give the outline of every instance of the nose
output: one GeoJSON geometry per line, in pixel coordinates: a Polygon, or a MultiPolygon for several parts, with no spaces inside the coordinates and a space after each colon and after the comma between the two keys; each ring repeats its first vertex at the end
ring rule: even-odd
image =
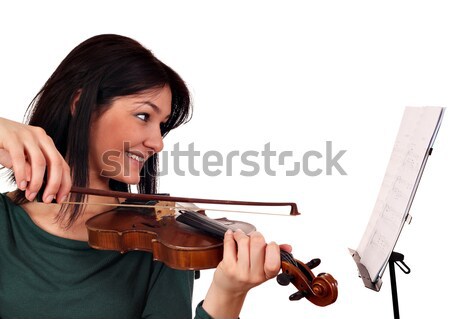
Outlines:
{"type": "Polygon", "coordinates": [[[146,138],[145,138],[143,143],[145,147],[150,149],[151,152],[156,153],[160,152],[163,148],[164,146],[163,139],[160,128],[156,127],[151,129],[147,130],[146,134],[146,138]]]}

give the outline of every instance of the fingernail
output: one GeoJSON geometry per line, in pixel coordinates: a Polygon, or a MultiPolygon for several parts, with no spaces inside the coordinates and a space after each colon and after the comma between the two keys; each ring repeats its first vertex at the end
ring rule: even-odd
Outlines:
{"type": "Polygon", "coordinates": [[[55,195],[50,195],[46,197],[45,202],[47,203],[51,203],[55,197],[55,195]]]}
{"type": "Polygon", "coordinates": [[[225,234],[226,235],[230,235],[234,232],[230,229],[228,229],[225,234]]]}
{"type": "Polygon", "coordinates": [[[67,198],[67,195],[65,195],[61,198],[60,203],[61,203],[65,202],[67,198]]]}
{"type": "Polygon", "coordinates": [[[30,194],[29,193],[28,199],[29,201],[33,201],[35,198],[37,194],[38,193],[34,192],[30,194]]]}
{"type": "Polygon", "coordinates": [[[26,189],[27,186],[27,182],[25,181],[21,181],[19,185],[19,187],[22,191],[26,189]]]}

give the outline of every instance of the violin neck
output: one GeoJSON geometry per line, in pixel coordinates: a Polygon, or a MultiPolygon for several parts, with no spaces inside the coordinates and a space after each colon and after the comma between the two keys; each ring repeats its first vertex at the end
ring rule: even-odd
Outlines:
{"type": "Polygon", "coordinates": [[[175,219],[182,223],[190,226],[196,229],[200,230],[220,239],[223,239],[226,231],[229,229],[221,223],[202,214],[200,214],[194,211],[180,210],[180,215],[175,219]]]}
{"type": "MultiPolygon", "coordinates": [[[[206,215],[200,214],[194,211],[180,210],[180,215],[175,219],[182,223],[190,226],[194,228],[205,232],[211,235],[220,239],[223,239],[226,231],[229,229],[236,230],[232,225],[226,226],[222,223],[208,217],[206,215]]],[[[280,252],[281,257],[281,261],[285,261],[290,263],[297,267],[297,263],[292,254],[286,251],[282,250],[280,252]]]]}

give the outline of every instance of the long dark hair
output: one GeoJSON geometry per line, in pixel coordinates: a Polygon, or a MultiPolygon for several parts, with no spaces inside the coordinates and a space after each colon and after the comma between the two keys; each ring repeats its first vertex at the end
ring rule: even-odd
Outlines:
{"type": "MultiPolygon", "coordinates": [[[[86,187],[88,183],[88,169],[89,135],[91,122],[94,116],[105,110],[112,102],[114,98],[138,93],[145,90],[169,86],[172,94],[172,107],[170,119],[161,128],[163,137],[171,130],[188,121],[191,114],[191,106],[189,90],[184,82],[178,74],[154,56],[152,52],[133,39],[118,35],[106,34],[92,37],[83,42],[73,49],[57,68],[30,104],[27,112],[29,125],[42,127],[53,140],[56,147],[64,158],[68,158],[72,174],[72,181],[74,186],[86,187]],[[77,96],[78,100],[75,108],[70,110],[77,96]]],[[[145,164],[141,172],[141,179],[137,189],[141,193],[155,193],[157,186],[158,158],[155,153],[145,164]]],[[[67,205],[59,212],[59,221],[69,213],[68,228],[76,220],[82,211],[79,205],[67,205]]],[[[129,185],[110,179],[110,188],[114,190],[129,191],[129,185]]],[[[16,192],[15,203],[26,203],[25,192],[16,192]]],[[[86,196],[79,194],[71,194],[71,201],[84,201],[86,196]]],[[[38,195],[42,196],[44,185],[38,195]]],[[[14,180],[12,172],[10,179],[14,180]]]]}

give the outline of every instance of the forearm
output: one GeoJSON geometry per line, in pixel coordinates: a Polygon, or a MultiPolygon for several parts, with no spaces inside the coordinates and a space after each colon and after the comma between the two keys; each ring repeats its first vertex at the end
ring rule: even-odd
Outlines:
{"type": "Polygon", "coordinates": [[[238,318],[244,302],[246,295],[246,293],[241,292],[233,294],[227,293],[222,292],[213,282],[210,287],[204,300],[203,304],[203,308],[209,315],[215,319],[233,319],[238,318]]]}

